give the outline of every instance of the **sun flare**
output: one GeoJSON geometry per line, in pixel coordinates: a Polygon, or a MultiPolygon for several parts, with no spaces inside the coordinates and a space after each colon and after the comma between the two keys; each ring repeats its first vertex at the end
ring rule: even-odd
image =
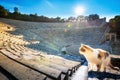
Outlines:
{"type": "Polygon", "coordinates": [[[85,11],[85,8],[82,6],[76,6],[74,9],[74,10],[75,15],[79,16],[77,15],[83,15],[85,11]]]}

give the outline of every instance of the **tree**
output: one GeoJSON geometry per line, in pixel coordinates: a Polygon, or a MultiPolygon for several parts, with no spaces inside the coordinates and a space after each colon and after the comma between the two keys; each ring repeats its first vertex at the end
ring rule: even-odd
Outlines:
{"type": "Polygon", "coordinates": [[[118,33],[116,34],[120,36],[120,15],[119,15],[117,16],[116,16],[113,18],[109,20],[110,28],[111,28],[111,32],[113,32],[118,33]]]}
{"type": "Polygon", "coordinates": [[[65,22],[65,19],[61,19],[61,22],[65,22]]]}
{"type": "Polygon", "coordinates": [[[38,16],[36,12],[35,15],[36,16],[38,16]]]}
{"type": "Polygon", "coordinates": [[[0,4],[0,17],[7,17],[8,15],[8,10],[7,10],[2,6],[0,4]]]}
{"type": "Polygon", "coordinates": [[[97,14],[92,14],[88,16],[88,19],[89,21],[99,19],[99,15],[97,14]]]}
{"type": "Polygon", "coordinates": [[[18,14],[19,12],[18,13],[18,8],[16,7],[14,7],[14,13],[18,14]]]}
{"type": "Polygon", "coordinates": [[[62,19],[60,17],[56,17],[56,21],[58,22],[62,19]]]}
{"type": "Polygon", "coordinates": [[[77,20],[80,21],[84,20],[86,18],[82,15],[81,15],[77,17],[77,20]]]}
{"type": "Polygon", "coordinates": [[[51,18],[41,15],[42,16],[38,16],[37,13],[28,15],[29,14],[21,14],[19,11],[18,7],[14,7],[14,12],[12,13],[13,12],[8,12],[10,11],[4,8],[4,7],[0,5],[0,17],[6,18],[19,20],[30,21],[43,22],[64,22],[64,19],[61,19],[61,17],[51,18]]]}
{"type": "Polygon", "coordinates": [[[73,21],[77,18],[73,17],[70,17],[69,16],[68,21],[73,21]]]}

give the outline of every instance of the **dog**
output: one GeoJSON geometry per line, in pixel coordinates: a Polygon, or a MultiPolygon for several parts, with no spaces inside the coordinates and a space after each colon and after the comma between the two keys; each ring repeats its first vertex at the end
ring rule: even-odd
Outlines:
{"type": "Polygon", "coordinates": [[[87,45],[83,44],[82,43],[79,49],[79,53],[83,55],[84,55],[84,56],[88,62],[88,63],[90,70],[94,71],[98,71],[102,72],[106,71],[106,67],[108,66],[113,69],[118,70],[120,70],[118,68],[113,66],[110,61],[111,61],[110,53],[109,52],[102,49],[95,49],[87,45]]]}

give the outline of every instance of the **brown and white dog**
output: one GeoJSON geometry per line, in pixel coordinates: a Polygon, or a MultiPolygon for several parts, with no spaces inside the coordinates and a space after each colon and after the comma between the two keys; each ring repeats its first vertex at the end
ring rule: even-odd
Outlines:
{"type": "Polygon", "coordinates": [[[101,49],[95,49],[87,45],[81,44],[80,48],[79,49],[79,53],[85,56],[85,57],[88,62],[88,64],[91,70],[96,71],[100,71],[101,72],[105,71],[107,66],[111,67],[111,68],[115,69],[119,70],[118,69],[112,66],[110,62],[111,59],[110,54],[109,52],[101,49]]]}

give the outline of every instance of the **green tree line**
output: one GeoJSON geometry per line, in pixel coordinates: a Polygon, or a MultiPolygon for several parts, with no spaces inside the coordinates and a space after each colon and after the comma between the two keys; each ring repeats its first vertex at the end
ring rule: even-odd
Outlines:
{"type": "Polygon", "coordinates": [[[115,32],[118,36],[116,37],[120,38],[120,15],[118,15],[113,18],[109,20],[109,24],[111,25],[109,25],[111,29],[111,32],[115,32]]]}
{"type": "Polygon", "coordinates": [[[37,15],[37,13],[33,14],[22,14],[20,13],[18,8],[16,7],[14,7],[14,12],[13,13],[6,9],[1,5],[0,6],[0,17],[5,18],[13,19],[20,20],[29,21],[42,22],[63,22],[66,20],[59,18],[61,17],[51,18],[47,17],[42,15],[40,16],[37,15]]]}
{"type": "MultiPolygon", "coordinates": [[[[38,16],[37,13],[33,14],[22,14],[20,13],[18,8],[16,7],[14,7],[14,12],[11,12],[3,7],[4,6],[0,5],[0,17],[5,18],[13,19],[20,20],[28,21],[43,22],[65,22],[65,20],[63,19],[60,18],[62,17],[51,18],[41,15],[42,16],[38,16]]],[[[111,32],[115,32],[118,36],[120,39],[120,15],[118,15],[113,18],[109,20],[109,25],[111,29],[111,32]]],[[[87,20],[89,21],[87,22],[94,20],[99,19],[99,15],[95,14],[91,14],[92,15],[89,15],[87,20]]],[[[76,19],[73,17],[69,17],[68,20],[71,19],[76,19]]]]}

